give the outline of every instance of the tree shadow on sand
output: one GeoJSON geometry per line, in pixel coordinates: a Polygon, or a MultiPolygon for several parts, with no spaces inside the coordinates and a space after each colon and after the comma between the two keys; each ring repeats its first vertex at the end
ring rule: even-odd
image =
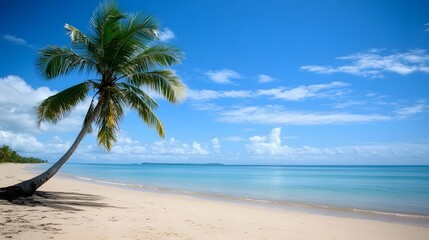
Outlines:
{"type": "Polygon", "coordinates": [[[102,198],[96,195],[68,192],[39,191],[36,191],[33,196],[27,197],[22,197],[7,201],[11,204],[29,206],[35,207],[36,206],[42,206],[51,208],[56,210],[75,211],[82,211],[83,209],[77,207],[95,207],[99,208],[104,207],[114,207],[102,202],[100,202],[102,198]]]}

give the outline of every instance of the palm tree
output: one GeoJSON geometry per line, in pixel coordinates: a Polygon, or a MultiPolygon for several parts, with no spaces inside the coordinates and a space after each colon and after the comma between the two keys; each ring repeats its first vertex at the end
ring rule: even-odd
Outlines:
{"type": "Polygon", "coordinates": [[[96,8],[90,21],[90,33],[86,35],[71,25],[65,23],[65,28],[71,39],[72,44],[71,48],[64,47],[50,46],[40,50],[36,65],[42,76],[48,80],[74,72],[96,74],[97,78],[84,81],[47,98],[36,107],[38,127],[43,122],[56,123],[70,113],[78,104],[90,99],[89,107],[84,120],[82,128],[69,150],[50,168],[40,175],[12,186],[0,189],[0,197],[10,199],[22,196],[31,196],[35,191],[52,177],[70,157],[86,134],[92,131],[92,124],[96,126],[98,144],[109,152],[116,140],[120,122],[124,115],[124,111],[128,108],[134,109],[148,126],[155,128],[160,137],[164,137],[165,131],[161,122],[153,112],[158,106],[156,101],[143,90],[148,89],[161,95],[168,101],[174,103],[179,102],[184,98],[185,86],[174,72],[165,68],[177,63],[183,58],[181,53],[177,48],[157,43],[158,25],[152,16],[146,16],[139,14],[126,14],[121,12],[113,2],[103,2],[96,8]]]}

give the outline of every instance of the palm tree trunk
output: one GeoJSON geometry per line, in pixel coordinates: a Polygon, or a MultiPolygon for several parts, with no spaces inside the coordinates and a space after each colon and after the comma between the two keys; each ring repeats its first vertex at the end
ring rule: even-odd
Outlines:
{"type": "Polygon", "coordinates": [[[92,115],[83,127],[79,133],[77,137],[67,152],[53,165],[47,170],[41,174],[35,177],[30,179],[8,187],[0,188],[0,199],[5,199],[9,200],[14,199],[18,197],[27,197],[33,195],[34,192],[56,174],[59,170],[75,151],[82,140],[88,132],[97,115],[99,110],[101,106],[100,101],[95,108],[92,115]]]}

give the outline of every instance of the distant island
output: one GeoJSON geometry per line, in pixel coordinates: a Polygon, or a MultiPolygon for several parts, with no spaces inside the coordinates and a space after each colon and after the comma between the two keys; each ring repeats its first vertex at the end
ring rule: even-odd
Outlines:
{"type": "Polygon", "coordinates": [[[225,165],[221,163],[163,163],[147,162],[142,162],[144,163],[139,163],[145,165],[145,164],[148,165],[211,165],[218,166],[225,165]]]}
{"type": "Polygon", "coordinates": [[[25,157],[21,156],[14,151],[8,146],[7,145],[3,145],[0,149],[0,164],[3,163],[47,163],[47,161],[32,157],[25,157]]]}

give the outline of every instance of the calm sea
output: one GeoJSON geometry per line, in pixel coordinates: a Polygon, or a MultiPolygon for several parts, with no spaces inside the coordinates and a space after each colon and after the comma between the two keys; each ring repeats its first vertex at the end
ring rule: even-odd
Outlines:
{"type": "MultiPolygon", "coordinates": [[[[235,165],[204,165],[182,164],[66,164],[61,171],[61,173],[81,178],[81,179],[148,189],[152,188],[170,191],[227,197],[228,198],[282,204],[317,206],[328,208],[347,209],[355,211],[368,211],[382,214],[415,215],[429,216],[429,166],[257,166],[235,165]]],[[[40,165],[40,169],[47,166],[40,165]]]]}

